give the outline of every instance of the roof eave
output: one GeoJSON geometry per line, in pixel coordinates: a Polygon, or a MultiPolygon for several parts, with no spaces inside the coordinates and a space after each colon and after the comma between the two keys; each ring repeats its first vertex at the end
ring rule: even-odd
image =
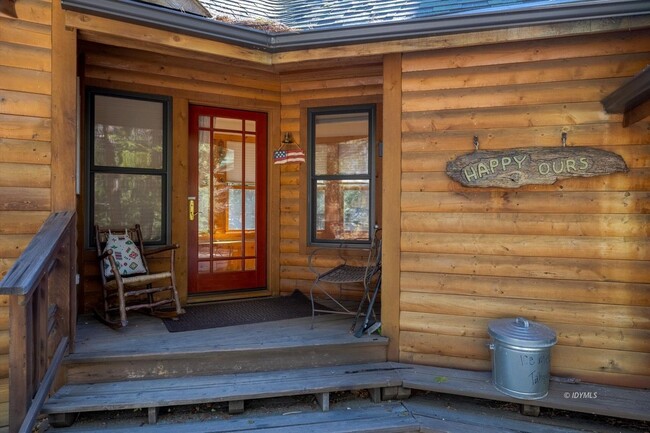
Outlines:
{"type": "Polygon", "coordinates": [[[460,14],[441,16],[424,19],[358,26],[346,28],[324,29],[272,34],[254,29],[190,15],[131,0],[61,0],[65,9],[153,27],[269,52],[279,52],[342,45],[368,43],[493,29],[596,19],[644,15],[650,14],[650,3],[646,0],[607,0],[578,4],[563,4],[504,12],[484,12],[476,14],[460,14]]]}

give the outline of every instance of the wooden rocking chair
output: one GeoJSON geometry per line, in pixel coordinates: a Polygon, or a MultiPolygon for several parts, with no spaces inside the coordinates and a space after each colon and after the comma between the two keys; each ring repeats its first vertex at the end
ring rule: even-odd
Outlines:
{"type": "Polygon", "coordinates": [[[98,318],[114,329],[128,325],[127,312],[132,310],[145,309],[151,314],[157,317],[175,317],[185,312],[181,307],[176,286],[174,267],[175,250],[180,246],[176,244],[148,250],[144,249],[140,224],[134,227],[114,230],[104,229],[95,226],[95,239],[103,289],[103,311],[95,311],[98,318]],[[171,250],[169,271],[151,273],[147,262],[147,257],[171,250]]]}
{"type": "Polygon", "coordinates": [[[331,313],[355,315],[350,331],[354,331],[359,317],[363,314],[364,304],[367,300],[368,304],[367,316],[362,327],[368,327],[368,315],[374,314],[373,308],[380,285],[382,244],[381,229],[377,227],[374,232],[370,248],[367,251],[367,260],[365,266],[348,264],[348,260],[343,254],[342,248],[337,248],[336,253],[339,261],[338,265],[323,272],[316,268],[314,263],[318,255],[327,249],[331,256],[332,248],[320,248],[315,250],[310,254],[308,266],[311,271],[317,275],[310,289],[310,296],[312,307],[312,329],[314,325],[314,318],[316,313],[331,313]],[[339,296],[342,289],[343,284],[362,283],[364,290],[361,301],[356,308],[344,305],[341,301],[332,296],[321,283],[330,283],[339,285],[339,296]],[[314,295],[314,291],[319,291],[325,296],[324,301],[332,303],[333,309],[325,309],[319,308],[314,295]]]}

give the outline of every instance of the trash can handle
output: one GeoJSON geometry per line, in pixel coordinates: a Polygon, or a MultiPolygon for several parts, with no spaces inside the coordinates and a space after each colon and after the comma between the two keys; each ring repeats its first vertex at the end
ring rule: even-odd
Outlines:
{"type": "Polygon", "coordinates": [[[528,328],[529,328],[530,325],[528,320],[522,317],[517,317],[515,320],[515,325],[519,327],[528,328]]]}

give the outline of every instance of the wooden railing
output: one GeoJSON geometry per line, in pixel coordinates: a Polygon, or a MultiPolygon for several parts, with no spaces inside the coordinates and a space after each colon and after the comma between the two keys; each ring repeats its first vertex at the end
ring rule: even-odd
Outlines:
{"type": "Polygon", "coordinates": [[[9,361],[9,433],[31,432],[37,416],[55,381],[58,369],[66,352],[73,349],[76,315],[76,216],[74,212],[58,212],[50,216],[0,283],[0,295],[8,295],[10,336],[9,361]]]}

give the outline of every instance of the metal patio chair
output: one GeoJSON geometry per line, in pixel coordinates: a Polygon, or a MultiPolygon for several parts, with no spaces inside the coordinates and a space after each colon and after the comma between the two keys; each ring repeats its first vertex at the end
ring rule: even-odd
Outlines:
{"type": "Polygon", "coordinates": [[[381,229],[377,227],[374,231],[365,266],[361,265],[348,264],[348,258],[344,256],[344,248],[340,247],[335,250],[339,263],[334,267],[321,272],[314,264],[317,257],[326,251],[332,254],[332,248],[319,248],[310,253],[308,266],[311,271],[317,275],[310,289],[310,297],[312,309],[312,330],[314,326],[315,313],[347,314],[355,316],[351,329],[353,332],[359,318],[363,313],[365,301],[369,302],[367,314],[374,314],[373,307],[380,284],[381,262],[381,248],[382,244],[381,229]],[[338,284],[339,288],[339,299],[343,288],[343,284],[363,284],[363,296],[356,309],[343,304],[341,300],[336,298],[322,285],[324,283],[338,284]],[[325,296],[324,300],[329,301],[335,309],[325,309],[320,307],[314,296],[315,290],[325,296]]]}
{"type": "Polygon", "coordinates": [[[181,307],[176,286],[174,266],[175,250],[180,246],[176,244],[148,250],[144,250],[142,232],[139,224],[132,228],[112,230],[95,226],[95,240],[103,291],[103,311],[94,311],[99,319],[114,329],[128,325],[127,311],[143,309],[157,317],[175,317],[185,312],[181,307]],[[152,272],[147,264],[147,258],[166,251],[170,251],[168,271],[152,272]]]}

